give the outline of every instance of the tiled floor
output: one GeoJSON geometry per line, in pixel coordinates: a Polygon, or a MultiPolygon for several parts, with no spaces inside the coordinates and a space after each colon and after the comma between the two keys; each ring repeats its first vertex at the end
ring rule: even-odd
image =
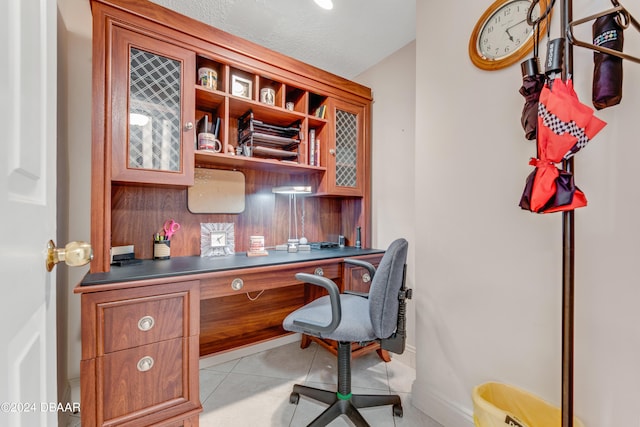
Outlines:
{"type": "MultiPolygon", "coordinates": [[[[314,344],[303,351],[296,342],[201,370],[200,396],[204,409],[199,421],[202,427],[222,426],[247,427],[264,427],[305,426],[324,410],[326,406],[301,396],[298,405],[289,403],[289,397],[293,384],[300,383],[316,387],[336,390],[336,356],[314,344]]],[[[364,409],[360,411],[372,426],[443,427],[411,406],[411,389],[415,376],[415,370],[396,360],[386,363],[382,362],[374,352],[352,360],[352,388],[354,393],[398,393],[403,401],[404,417],[393,417],[391,406],[364,409]]],[[[344,416],[329,424],[336,427],[352,425],[344,416]]]]}
{"type": "MultiPolygon", "coordinates": [[[[336,390],[336,357],[315,344],[304,350],[295,342],[200,370],[200,398],[204,408],[200,420],[200,427],[292,427],[305,426],[324,410],[326,405],[301,397],[297,405],[289,403],[289,397],[293,384],[298,383],[336,390]]],[[[393,416],[391,406],[361,409],[363,415],[373,427],[443,427],[411,405],[411,390],[416,371],[396,359],[386,363],[382,362],[375,352],[353,359],[352,364],[352,388],[354,393],[381,394],[392,393],[399,394],[403,402],[404,416],[400,418],[393,416]]],[[[331,422],[332,427],[352,425],[344,416],[331,422]]],[[[76,421],[74,427],[81,425],[76,421]]]]}

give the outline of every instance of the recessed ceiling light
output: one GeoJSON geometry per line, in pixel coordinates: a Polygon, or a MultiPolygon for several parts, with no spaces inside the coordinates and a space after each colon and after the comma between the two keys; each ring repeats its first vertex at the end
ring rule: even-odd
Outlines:
{"type": "Polygon", "coordinates": [[[317,4],[324,9],[329,10],[330,10],[334,7],[333,6],[332,0],[314,0],[316,4],[317,4]]]}

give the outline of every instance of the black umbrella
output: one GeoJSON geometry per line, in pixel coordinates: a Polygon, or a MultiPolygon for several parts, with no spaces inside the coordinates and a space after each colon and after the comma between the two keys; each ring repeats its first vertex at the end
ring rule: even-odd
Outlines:
{"type": "Polygon", "coordinates": [[[527,19],[528,24],[533,26],[533,38],[534,44],[533,53],[533,57],[528,59],[521,63],[521,67],[523,82],[519,92],[525,99],[521,117],[521,123],[525,132],[525,136],[527,140],[536,140],[537,128],[538,101],[545,82],[545,75],[540,73],[538,55],[540,35],[540,17],[535,21],[530,21],[532,11],[537,2],[533,2],[528,12],[527,19]]]}
{"type": "Polygon", "coordinates": [[[525,99],[525,103],[522,112],[521,121],[525,134],[526,140],[535,140],[537,132],[538,110],[538,105],[540,94],[544,86],[545,80],[545,75],[540,73],[538,69],[538,57],[533,57],[521,63],[523,82],[519,92],[525,99]]]}
{"type": "MultiPolygon", "coordinates": [[[[623,69],[622,58],[599,52],[594,52],[594,70],[592,96],[593,104],[597,110],[616,105],[621,102],[622,92],[623,69]]],[[[624,14],[620,14],[616,12],[597,18],[592,27],[593,35],[593,42],[595,46],[600,46],[619,51],[623,50],[624,37],[623,30],[628,24],[628,20],[624,14]]]]}

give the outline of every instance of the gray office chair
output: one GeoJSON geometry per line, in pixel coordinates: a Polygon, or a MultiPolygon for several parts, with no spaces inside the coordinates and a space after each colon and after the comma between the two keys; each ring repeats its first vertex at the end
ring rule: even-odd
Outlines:
{"type": "Polygon", "coordinates": [[[301,385],[294,385],[289,401],[297,405],[300,394],[331,405],[308,426],[324,426],[343,413],[358,427],[369,425],[356,408],[393,405],[393,414],[402,418],[403,412],[400,397],[396,395],[355,395],[351,393],[351,342],[362,343],[378,341],[382,349],[388,350],[399,354],[404,351],[406,332],[406,299],[411,299],[411,289],[405,289],[406,262],[408,243],[405,239],[398,239],[391,244],[385,253],[377,269],[369,263],[354,259],[344,259],[345,263],[361,266],[369,270],[372,279],[369,294],[353,293],[340,294],[338,287],[333,281],[317,275],[298,273],[295,277],[300,281],[325,288],[330,294],[313,301],[288,315],[283,322],[283,329],[338,341],[338,377],[337,392],[328,391],[301,385]]]}

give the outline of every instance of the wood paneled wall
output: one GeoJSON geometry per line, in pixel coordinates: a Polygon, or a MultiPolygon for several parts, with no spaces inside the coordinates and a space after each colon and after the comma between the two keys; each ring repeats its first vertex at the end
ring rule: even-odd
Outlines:
{"type": "MultiPolygon", "coordinates": [[[[298,184],[313,184],[306,176],[291,176],[275,173],[249,170],[244,172],[246,180],[245,210],[238,214],[192,214],[187,207],[187,187],[161,187],[113,183],[112,188],[111,246],[134,244],[136,258],[152,259],[152,243],[154,234],[161,232],[164,222],[171,218],[181,224],[181,228],[171,239],[171,256],[200,256],[200,223],[234,223],[235,252],[245,252],[248,248],[250,235],[264,235],[266,247],[287,242],[288,235],[288,222],[289,200],[287,195],[275,195],[271,189],[275,186],[298,184]]],[[[344,234],[351,240],[356,224],[344,222],[346,218],[358,218],[357,211],[362,203],[339,199],[308,196],[298,198],[298,236],[302,237],[301,219],[303,202],[305,210],[305,236],[310,241],[336,240],[338,234],[344,234]]]]}

